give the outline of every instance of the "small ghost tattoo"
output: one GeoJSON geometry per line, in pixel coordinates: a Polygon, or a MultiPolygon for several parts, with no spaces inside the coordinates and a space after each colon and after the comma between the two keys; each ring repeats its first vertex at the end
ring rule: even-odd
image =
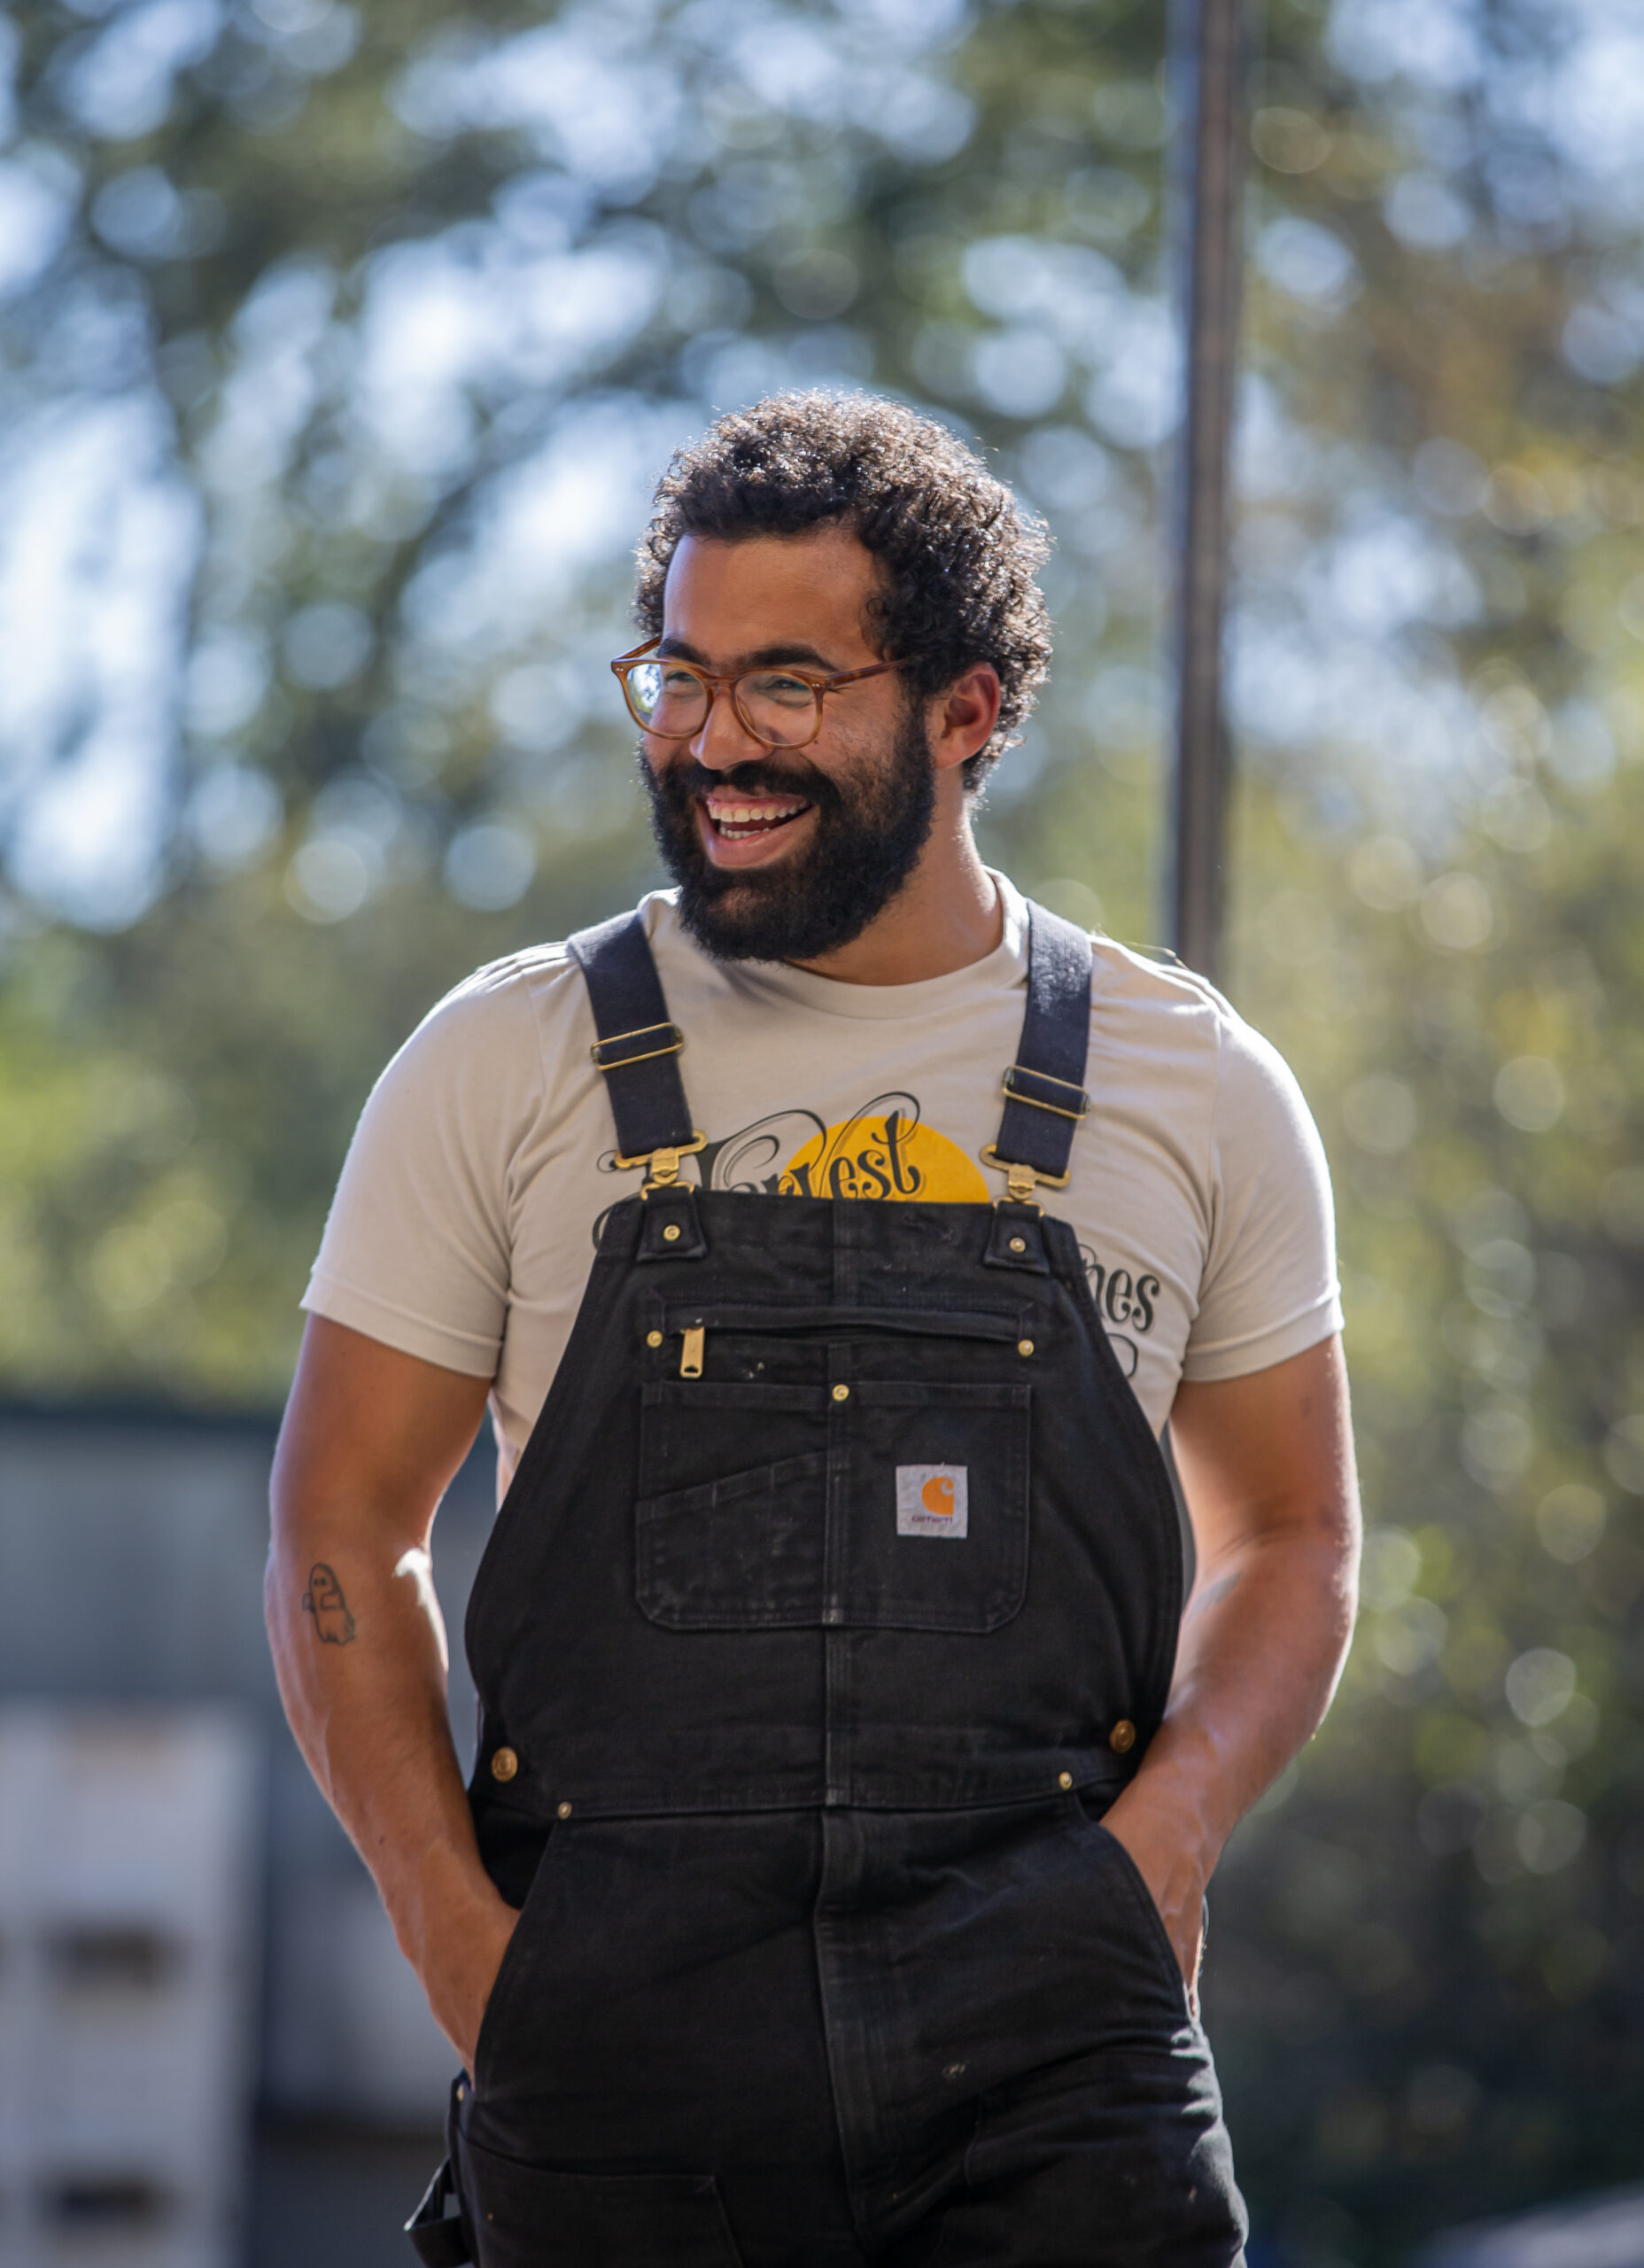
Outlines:
{"type": "Polygon", "coordinates": [[[317,1636],[322,1643],[344,1646],[354,1641],[357,1627],[333,1567],[325,1563],[316,1563],[310,1571],[309,1588],[302,1594],[302,1609],[314,1618],[317,1636]]]}

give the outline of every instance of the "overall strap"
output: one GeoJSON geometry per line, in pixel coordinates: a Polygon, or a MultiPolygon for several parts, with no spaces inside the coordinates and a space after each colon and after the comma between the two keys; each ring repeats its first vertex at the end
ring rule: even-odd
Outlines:
{"type": "Polygon", "coordinates": [[[1029,942],[1028,1001],[1016,1061],[1004,1074],[1004,1108],[996,1141],[981,1152],[985,1161],[1007,1173],[1010,1200],[1029,1201],[1035,1184],[1066,1185],[1074,1133],[1090,1104],[1084,1084],[1090,1031],[1090,1008],[1093,958],[1090,936],[1075,925],[1028,901],[1029,942]]]}
{"type": "Polygon", "coordinates": [[[671,1021],[640,915],[632,912],[572,936],[568,949],[583,971],[598,1037],[590,1054],[604,1076],[616,1125],[619,1167],[648,1166],[648,1184],[666,1185],[678,1179],[679,1156],[703,1149],[705,1138],[694,1129],[677,1060],[684,1037],[671,1021]]]}

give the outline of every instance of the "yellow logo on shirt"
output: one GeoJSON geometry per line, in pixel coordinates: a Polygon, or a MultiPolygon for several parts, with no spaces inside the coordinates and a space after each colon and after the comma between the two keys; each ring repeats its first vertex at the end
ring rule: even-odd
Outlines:
{"type": "Polygon", "coordinates": [[[894,1108],[865,1113],[829,1127],[809,1140],[791,1157],[780,1175],[779,1194],[943,1202],[986,1202],[989,1192],[980,1169],[956,1144],[935,1130],[894,1108]]]}

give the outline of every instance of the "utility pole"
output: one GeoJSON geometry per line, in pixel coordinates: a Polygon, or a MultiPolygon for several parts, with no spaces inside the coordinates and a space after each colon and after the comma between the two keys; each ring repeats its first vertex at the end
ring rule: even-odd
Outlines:
{"type": "Polygon", "coordinates": [[[1188,966],[1217,981],[1221,958],[1229,756],[1221,654],[1231,528],[1230,451],[1237,370],[1241,250],[1239,221],[1245,142],[1245,0],[1170,0],[1168,73],[1175,144],[1175,228],[1185,368],[1174,493],[1175,779],[1168,915],[1173,948],[1188,966]]]}

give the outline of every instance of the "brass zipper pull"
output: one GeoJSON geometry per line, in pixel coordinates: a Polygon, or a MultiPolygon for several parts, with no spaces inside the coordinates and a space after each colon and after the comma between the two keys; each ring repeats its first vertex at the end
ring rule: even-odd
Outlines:
{"type": "Polygon", "coordinates": [[[705,1336],[705,1329],[702,1325],[686,1326],[682,1334],[683,1340],[679,1375],[686,1379],[697,1379],[702,1375],[705,1336]]]}

